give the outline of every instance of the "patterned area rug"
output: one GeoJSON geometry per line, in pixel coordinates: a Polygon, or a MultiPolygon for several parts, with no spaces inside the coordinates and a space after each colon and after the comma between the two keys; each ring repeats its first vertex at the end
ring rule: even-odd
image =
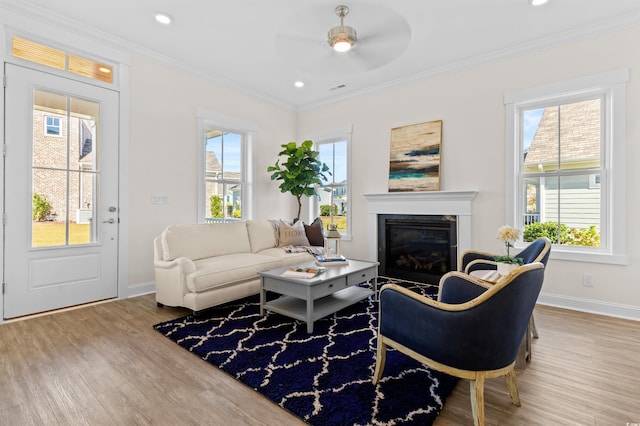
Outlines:
{"type": "MultiPolygon", "coordinates": [[[[189,316],[155,325],[155,329],[188,350],[264,395],[280,406],[312,425],[378,425],[413,424],[428,425],[433,422],[458,379],[431,370],[389,347],[386,365],[381,382],[374,386],[372,380],[375,364],[378,304],[370,298],[315,322],[313,334],[307,334],[305,323],[274,313],[269,313],[262,318],[259,314],[259,297],[255,296],[211,309],[204,318],[189,316]]],[[[380,286],[388,282],[396,283],[433,298],[437,292],[436,286],[380,277],[378,281],[380,286]]]]}

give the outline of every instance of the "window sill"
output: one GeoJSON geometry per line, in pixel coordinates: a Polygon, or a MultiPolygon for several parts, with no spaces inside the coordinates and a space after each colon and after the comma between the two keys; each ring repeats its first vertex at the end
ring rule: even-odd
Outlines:
{"type": "Polygon", "coordinates": [[[604,253],[595,253],[571,251],[562,250],[552,247],[550,257],[551,259],[572,261],[594,263],[598,263],[618,265],[629,265],[629,260],[627,255],[612,254],[604,253]]]}

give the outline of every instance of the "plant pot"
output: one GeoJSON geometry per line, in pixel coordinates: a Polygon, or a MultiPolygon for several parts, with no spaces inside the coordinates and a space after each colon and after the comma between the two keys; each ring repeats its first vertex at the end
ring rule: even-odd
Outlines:
{"type": "Polygon", "coordinates": [[[502,262],[498,262],[497,265],[497,271],[499,275],[505,276],[509,274],[511,272],[519,267],[519,265],[517,264],[506,263],[502,262]]]}

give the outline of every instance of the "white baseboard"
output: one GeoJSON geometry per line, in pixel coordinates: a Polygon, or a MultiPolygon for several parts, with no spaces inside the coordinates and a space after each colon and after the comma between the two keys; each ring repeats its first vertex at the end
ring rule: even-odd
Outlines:
{"type": "Polygon", "coordinates": [[[121,298],[128,298],[140,296],[151,293],[155,293],[155,282],[149,282],[147,283],[143,283],[132,285],[127,288],[127,293],[121,298]]]}
{"type": "Polygon", "coordinates": [[[577,298],[569,296],[545,293],[543,291],[538,298],[538,304],[551,306],[590,313],[639,321],[640,321],[640,307],[636,306],[619,304],[594,300],[577,298]]]}

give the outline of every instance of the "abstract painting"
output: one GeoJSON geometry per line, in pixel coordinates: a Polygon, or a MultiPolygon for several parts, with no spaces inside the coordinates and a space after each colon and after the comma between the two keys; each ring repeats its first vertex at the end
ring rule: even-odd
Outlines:
{"type": "Polygon", "coordinates": [[[442,137],[442,120],[428,122],[394,128],[391,131],[389,185],[389,192],[430,191],[440,191],[440,156],[442,137]]]}

